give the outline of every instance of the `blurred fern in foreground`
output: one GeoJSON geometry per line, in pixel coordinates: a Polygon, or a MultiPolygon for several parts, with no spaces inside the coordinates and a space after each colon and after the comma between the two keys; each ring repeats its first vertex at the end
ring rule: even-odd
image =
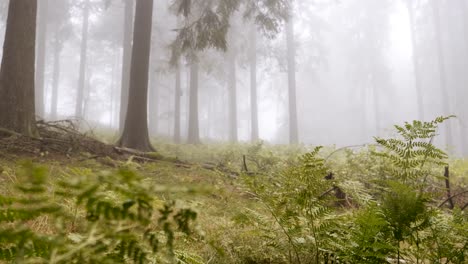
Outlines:
{"type": "Polygon", "coordinates": [[[73,179],[51,180],[46,177],[48,173],[44,168],[25,163],[20,172],[15,191],[8,196],[0,196],[0,260],[27,263],[151,263],[169,261],[174,257],[174,243],[180,232],[188,234],[191,221],[195,220],[196,213],[187,209],[176,210],[173,203],[166,203],[159,207],[152,188],[144,183],[140,177],[131,171],[122,170],[112,173],[101,173],[97,175],[83,175],[73,179]]]}

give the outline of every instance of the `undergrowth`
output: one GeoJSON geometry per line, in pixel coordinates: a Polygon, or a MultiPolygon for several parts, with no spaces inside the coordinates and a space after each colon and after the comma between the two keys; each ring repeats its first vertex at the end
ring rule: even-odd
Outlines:
{"type": "Polygon", "coordinates": [[[443,173],[445,166],[450,166],[453,194],[466,192],[468,184],[468,161],[450,160],[447,154],[433,144],[438,126],[451,117],[441,117],[429,122],[416,121],[395,127],[398,137],[375,139],[375,143],[361,148],[336,148],[270,146],[266,143],[191,146],[155,141],[158,153],[165,158],[155,162],[140,162],[133,160],[117,163],[121,169],[111,171],[91,159],[58,171],[52,164],[36,165],[27,162],[18,167],[10,163],[0,164],[0,260],[19,263],[237,263],[466,263],[468,259],[468,217],[466,213],[466,195],[457,195],[453,211],[443,205],[446,195],[443,173]]]}
{"type": "Polygon", "coordinates": [[[17,174],[14,188],[6,195],[0,196],[0,259],[17,263],[143,263],[170,262],[174,257],[174,244],[179,231],[188,234],[190,233],[190,224],[196,217],[196,213],[189,209],[175,209],[173,203],[160,201],[154,195],[154,190],[143,181],[141,177],[130,171],[124,169],[114,172],[102,172],[98,174],[91,174],[86,171],[74,171],[72,177],[63,177],[55,179],[48,179],[46,169],[26,162],[17,174]]]}
{"type": "Polygon", "coordinates": [[[372,147],[366,158],[374,161],[377,166],[372,168],[373,172],[365,178],[361,176],[349,178],[350,173],[344,170],[332,173],[332,168],[327,166],[324,159],[319,157],[320,147],[301,156],[299,164],[286,169],[269,177],[246,178],[247,185],[266,210],[262,215],[249,213],[250,219],[257,222],[259,226],[265,226],[265,222],[272,222],[269,229],[262,229],[264,237],[270,240],[268,245],[278,250],[289,263],[400,263],[404,261],[411,263],[466,263],[468,246],[467,234],[468,226],[466,213],[459,211],[453,214],[448,214],[440,210],[433,201],[438,197],[432,191],[433,184],[439,180],[437,167],[446,166],[448,157],[444,152],[433,145],[432,141],[437,132],[437,126],[451,117],[440,117],[431,122],[416,121],[395,127],[400,137],[388,139],[376,138],[377,146],[372,147]],[[355,192],[348,192],[350,185],[355,187],[355,192]],[[332,202],[338,199],[347,203],[332,202]]]}

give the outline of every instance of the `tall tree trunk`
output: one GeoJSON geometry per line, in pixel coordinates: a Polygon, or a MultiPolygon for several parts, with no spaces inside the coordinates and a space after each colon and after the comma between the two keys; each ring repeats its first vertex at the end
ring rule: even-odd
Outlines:
{"type": "MultiPolygon", "coordinates": [[[[446,80],[447,76],[446,72],[445,59],[444,49],[442,41],[441,21],[440,14],[440,7],[438,1],[432,1],[432,7],[434,24],[435,32],[436,52],[437,65],[439,73],[439,83],[441,91],[442,104],[443,108],[444,115],[450,115],[450,108],[449,93],[446,80]]],[[[452,129],[450,122],[446,122],[445,128],[446,128],[446,143],[449,147],[453,146],[452,129]]]]}
{"type": "Polygon", "coordinates": [[[109,123],[109,128],[111,129],[113,128],[114,120],[114,112],[116,102],[115,97],[115,92],[117,91],[116,86],[117,81],[116,79],[118,74],[117,73],[117,69],[119,68],[120,52],[116,51],[115,54],[114,62],[112,64],[111,78],[110,97],[110,106],[109,110],[110,114],[109,123]]]}
{"type": "MultiPolygon", "coordinates": [[[[380,135],[381,121],[380,111],[379,92],[375,73],[372,74],[371,84],[373,96],[373,100],[375,125],[375,135],[378,136],[380,135]]],[[[376,65],[374,63],[374,69],[376,69],[376,65]]]]}
{"type": "Polygon", "coordinates": [[[87,54],[88,38],[89,16],[89,0],[85,0],[84,4],[83,15],[82,33],[80,57],[79,74],[76,102],[75,109],[75,116],[78,118],[83,118],[84,112],[84,93],[86,82],[86,78],[87,54]]]}
{"type": "Polygon", "coordinates": [[[37,0],[15,0],[9,2],[8,14],[0,73],[0,127],[15,131],[30,136],[37,136],[38,132],[35,122],[35,103],[34,98],[35,90],[34,86],[35,78],[35,46],[36,28],[37,0]]]}
{"type": "Polygon", "coordinates": [[[410,0],[406,0],[406,4],[409,17],[410,29],[411,33],[412,51],[412,58],[414,78],[414,82],[416,93],[416,100],[418,115],[418,120],[425,120],[424,111],[424,96],[421,85],[420,67],[418,59],[418,51],[416,35],[417,32],[416,27],[416,23],[413,5],[414,1],[410,0]]]}
{"type": "Polygon", "coordinates": [[[257,39],[256,30],[255,26],[252,26],[250,40],[250,52],[249,56],[250,72],[250,95],[251,117],[251,141],[254,142],[259,140],[258,115],[258,110],[257,87],[257,39]]]}
{"type": "Polygon", "coordinates": [[[195,59],[190,66],[190,82],[189,105],[189,114],[188,137],[188,144],[200,144],[199,129],[198,104],[198,83],[199,67],[198,63],[195,59]]]}
{"type": "Polygon", "coordinates": [[[287,53],[288,71],[288,85],[289,107],[289,144],[299,144],[298,131],[297,105],[296,92],[296,77],[295,60],[296,50],[295,46],[294,35],[293,19],[291,16],[289,20],[286,24],[287,53]]]}
{"type": "Polygon", "coordinates": [[[124,0],[125,6],[124,22],[123,43],[122,42],[123,49],[121,89],[119,128],[120,132],[124,131],[123,130],[125,120],[125,116],[127,112],[128,100],[128,94],[130,79],[130,69],[132,53],[132,39],[134,19],[134,1],[124,0]]]}
{"type": "Polygon", "coordinates": [[[367,101],[368,95],[367,90],[365,85],[362,84],[364,83],[358,82],[358,85],[356,86],[360,92],[360,98],[361,108],[360,106],[361,114],[361,128],[360,130],[362,138],[362,141],[365,142],[369,140],[369,131],[368,133],[369,122],[367,114],[368,110],[368,99],[367,101]]]}
{"type": "Polygon", "coordinates": [[[53,78],[51,108],[51,117],[52,121],[57,119],[58,97],[58,87],[60,79],[60,55],[62,50],[62,46],[63,46],[58,33],[57,32],[55,37],[54,52],[54,59],[53,78]]]}
{"type": "Polygon", "coordinates": [[[83,112],[82,118],[85,120],[91,120],[89,114],[89,109],[91,105],[91,83],[93,78],[91,69],[88,66],[86,69],[86,74],[85,72],[86,79],[83,94],[84,92],[83,101],[83,108],[82,112],[83,112]]]}
{"type": "Polygon", "coordinates": [[[38,11],[37,46],[36,71],[35,88],[35,99],[36,115],[40,117],[44,118],[45,114],[44,103],[44,81],[46,58],[46,37],[48,32],[47,28],[48,8],[48,0],[38,0],[38,11]]]}
{"type": "Polygon", "coordinates": [[[236,81],[237,83],[236,66],[236,54],[234,50],[229,50],[227,55],[228,57],[228,83],[229,105],[229,142],[238,142],[237,121],[237,88],[236,81]]]}
{"type": "MultiPolygon", "coordinates": [[[[468,153],[468,141],[467,137],[468,133],[468,107],[463,103],[466,97],[468,99],[468,89],[466,89],[466,85],[468,82],[468,75],[466,73],[464,79],[464,84],[462,84],[460,96],[462,98],[460,104],[459,114],[460,124],[460,133],[462,153],[466,156],[468,153]]],[[[463,41],[465,49],[465,54],[463,62],[464,69],[467,70],[468,68],[468,8],[467,4],[465,0],[459,0],[462,19],[463,23],[462,27],[463,31],[462,33],[463,37],[463,41]]]]}
{"type": "Polygon", "coordinates": [[[158,133],[159,119],[159,97],[157,83],[157,74],[158,74],[155,69],[150,72],[149,98],[148,106],[149,112],[149,130],[151,135],[155,135],[158,133]]]}
{"type": "Polygon", "coordinates": [[[144,151],[150,151],[154,150],[150,143],[148,129],[148,84],[149,66],[151,43],[153,0],[136,0],[136,11],[134,27],[131,65],[129,95],[128,105],[123,133],[118,143],[120,146],[132,148],[144,151]]]}
{"type": "Polygon", "coordinates": [[[174,101],[175,99],[174,106],[174,130],[173,135],[174,139],[173,139],[175,143],[179,144],[181,141],[180,123],[181,121],[181,98],[182,94],[181,87],[181,76],[180,63],[178,62],[175,68],[175,96],[174,101]]]}
{"type": "MultiPolygon", "coordinates": [[[[460,141],[462,154],[467,155],[468,153],[468,108],[464,102],[466,97],[468,99],[468,89],[466,89],[466,85],[468,82],[468,75],[464,74],[462,81],[462,83],[459,88],[459,95],[457,95],[458,102],[457,107],[458,106],[457,113],[459,121],[460,141]]],[[[468,69],[468,6],[465,0],[458,0],[461,13],[462,24],[462,28],[463,44],[465,48],[465,52],[463,62],[463,69],[466,70],[468,69]]]]}

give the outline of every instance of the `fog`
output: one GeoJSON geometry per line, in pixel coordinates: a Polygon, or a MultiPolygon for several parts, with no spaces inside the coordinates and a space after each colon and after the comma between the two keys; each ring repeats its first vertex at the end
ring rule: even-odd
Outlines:
{"type": "MultiPolygon", "coordinates": [[[[303,0],[294,2],[290,23],[290,36],[286,33],[287,26],[281,23],[278,32],[266,32],[243,16],[241,9],[230,18],[227,36],[227,51],[210,48],[197,52],[198,78],[198,119],[200,140],[204,143],[237,141],[250,142],[253,137],[253,101],[257,102],[259,139],[275,144],[296,143],[290,135],[295,122],[290,122],[292,101],[296,101],[298,144],[346,146],[373,143],[373,136],[390,136],[394,134],[393,125],[412,120],[431,120],[438,116],[457,115],[441,128],[436,144],[447,147],[452,154],[468,154],[467,135],[468,90],[465,86],[468,80],[468,0],[303,0]],[[252,72],[256,78],[257,100],[252,100],[252,72]],[[296,97],[291,97],[291,84],[295,87],[296,97]]],[[[39,0],[36,49],[36,74],[43,72],[44,81],[36,76],[36,90],[43,84],[43,98],[39,98],[36,107],[42,103],[44,111],[35,110],[38,116],[47,120],[74,119],[82,121],[83,129],[102,131],[117,136],[122,123],[121,112],[125,37],[125,10],[130,5],[120,0],[47,0],[39,0]],[[80,88],[82,92],[82,114],[77,113],[80,88]],[[44,67],[39,66],[40,54],[44,55],[44,67]],[[45,47],[40,49],[41,37],[45,47]]],[[[177,107],[176,88],[177,71],[172,63],[174,42],[185,17],[175,15],[173,0],[154,0],[149,77],[148,120],[151,137],[173,141],[177,111],[180,111],[180,143],[187,143],[190,107],[191,57],[182,55],[180,59],[180,107],[177,107]]],[[[8,7],[6,0],[0,3],[1,13],[0,33],[3,43],[8,7]]]]}

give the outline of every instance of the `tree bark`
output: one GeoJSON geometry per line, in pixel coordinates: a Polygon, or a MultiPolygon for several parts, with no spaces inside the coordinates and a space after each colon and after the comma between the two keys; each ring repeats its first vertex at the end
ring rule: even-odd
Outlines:
{"type": "MultiPolygon", "coordinates": [[[[468,108],[464,102],[465,98],[468,98],[468,92],[466,88],[465,89],[465,84],[468,83],[468,76],[466,73],[464,77],[464,82],[460,88],[461,89],[460,94],[457,98],[462,98],[459,103],[460,109],[458,110],[459,114],[460,125],[459,126],[462,154],[467,155],[468,153],[468,140],[466,136],[468,133],[468,108]]],[[[462,32],[465,51],[463,63],[463,67],[465,70],[468,69],[468,14],[468,8],[467,4],[465,0],[459,0],[462,19],[463,23],[462,26],[463,32],[462,32]]]]}
{"type": "Polygon", "coordinates": [[[149,138],[148,127],[148,85],[149,63],[151,43],[153,0],[137,0],[136,4],[134,29],[130,76],[129,98],[123,133],[118,143],[120,146],[145,151],[153,151],[149,138]]]}
{"type": "Polygon", "coordinates": [[[60,79],[60,56],[62,49],[63,45],[60,39],[60,37],[58,33],[57,33],[55,37],[56,37],[54,47],[54,54],[53,83],[52,88],[51,109],[51,117],[52,121],[57,119],[58,97],[58,87],[60,79]]]}
{"type": "MultiPolygon", "coordinates": [[[[436,53],[437,65],[439,73],[439,83],[441,91],[441,95],[443,111],[443,115],[451,115],[450,111],[449,93],[446,80],[447,76],[445,62],[445,56],[444,49],[442,41],[441,20],[440,15],[440,7],[437,1],[433,1],[432,5],[433,17],[435,31],[436,53]]],[[[445,125],[446,130],[445,133],[446,144],[450,147],[453,146],[452,129],[450,122],[446,122],[445,125]]]]}
{"type": "Polygon", "coordinates": [[[413,6],[414,1],[410,0],[406,0],[406,4],[409,17],[412,47],[412,57],[414,77],[414,82],[416,93],[416,100],[418,115],[418,119],[424,121],[425,118],[424,113],[424,96],[421,85],[420,68],[418,58],[418,54],[416,34],[416,24],[413,6]]]}
{"type": "Polygon", "coordinates": [[[174,116],[174,132],[173,139],[175,143],[179,144],[181,141],[180,123],[181,121],[181,98],[182,94],[181,87],[181,76],[180,63],[177,63],[177,64],[175,68],[175,89],[174,116]]]}
{"type": "MultiPolygon", "coordinates": [[[[376,136],[380,136],[380,132],[381,124],[380,119],[381,121],[380,111],[379,88],[377,84],[376,76],[375,71],[372,75],[371,83],[372,89],[374,112],[374,116],[375,134],[376,136]]],[[[376,63],[374,63],[374,69],[376,69],[376,63]]]]}
{"type": "Polygon", "coordinates": [[[249,59],[250,69],[250,95],[251,117],[251,141],[254,142],[259,140],[258,116],[258,110],[257,87],[257,50],[256,52],[257,45],[257,41],[256,30],[255,26],[252,26],[251,34],[250,39],[251,42],[249,59]]]}
{"type": "MultiPolygon", "coordinates": [[[[109,94],[110,98],[110,102],[109,113],[110,111],[109,120],[109,127],[111,130],[113,126],[114,106],[115,102],[114,97],[116,96],[114,96],[116,80],[116,69],[119,61],[114,58],[114,62],[112,64],[111,77],[110,75],[111,81],[110,91],[109,94]]],[[[115,53],[118,54],[118,52],[115,53]]]]}
{"type": "Polygon", "coordinates": [[[299,144],[298,133],[298,125],[297,110],[296,87],[296,80],[295,57],[296,53],[295,46],[293,20],[292,16],[286,24],[287,55],[288,73],[288,86],[289,108],[289,144],[299,144]]]}
{"type": "Polygon", "coordinates": [[[229,50],[227,55],[228,57],[228,83],[229,105],[229,142],[238,142],[237,121],[237,88],[236,81],[237,83],[236,64],[236,54],[234,50],[229,50]]]}
{"type": "Polygon", "coordinates": [[[47,27],[48,9],[48,0],[39,0],[38,3],[38,9],[37,48],[36,68],[35,91],[35,99],[36,115],[43,118],[45,116],[44,101],[44,85],[45,87],[44,81],[46,58],[46,38],[48,31],[47,27]]]}
{"type": "Polygon", "coordinates": [[[157,74],[156,69],[155,69],[151,71],[150,75],[149,96],[149,101],[148,105],[149,113],[149,130],[151,135],[155,135],[158,133],[159,119],[159,97],[157,83],[157,74]]]}
{"type": "Polygon", "coordinates": [[[189,106],[189,114],[188,137],[188,144],[200,144],[199,129],[198,104],[198,84],[199,66],[197,61],[193,61],[190,66],[190,83],[189,106]]]}
{"type": "Polygon", "coordinates": [[[83,15],[82,33],[81,44],[80,58],[79,75],[77,91],[76,103],[75,110],[75,116],[78,118],[83,118],[84,112],[84,93],[86,82],[86,77],[87,55],[88,38],[89,16],[89,0],[85,0],[84,4],[83,15]]]}
{"type": "Polygon", "coordinates": [[[39,136],[35,122],[35,90],[34,86],[35,78],[35,48],[36,28],[37,0],[15,0],[9,2],[8,14],[0,73],[0,127],[14,131],[29,136],[39,136]]]}
{"type": "Polygon", "coordinates": [[[121,133],[123,130],[125,120],[125,116],[127,112],[128,100],[128,94],[130,79],[130,68],[132,53],[132,39],[134,19],[134,1],[124,0],[125,6],[124,23],[123,44],[122,42],[123,50],[122,68],[121,85],[121,91],[119,123],[119,129],[121,133]]]}

